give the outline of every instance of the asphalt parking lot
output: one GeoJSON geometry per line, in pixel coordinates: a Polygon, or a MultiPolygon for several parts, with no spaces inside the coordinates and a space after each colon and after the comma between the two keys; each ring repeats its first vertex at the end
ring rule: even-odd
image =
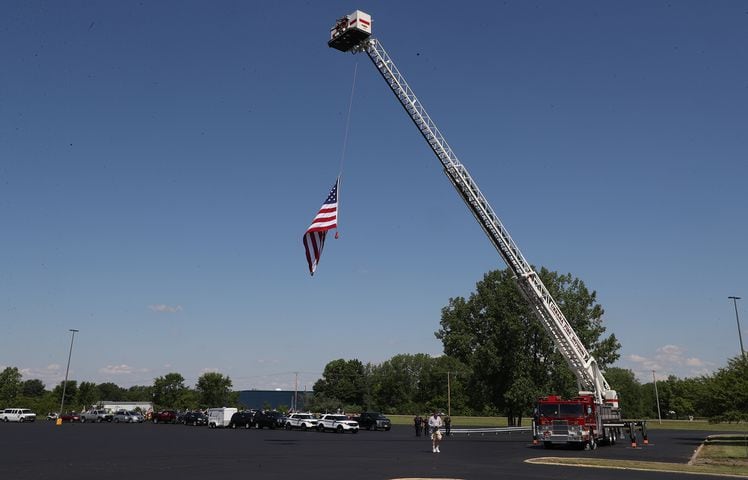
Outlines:
{"type": "Polygon", "coordinates": [[[251,476],[256,479],[390,479],[400,478],[519,479],[676,479],[687,475],[578,468],[526,464],[525,459],[550,455],[555,456],[593,457],[686,463],[707,433],[688,431],[650,431],[650,447],[634,449],[626,442],[592,451],[557,449],[549,451],[532,445],[529,433],[446,437],[439,454],[432,454],[430,442],[423,437],[415,437],[412,428],[396,426],[389,432],[362,431],[357,434],[344,434],[275,430],[217,430],[179,425],[129,424],[65,424],[58,427],[51,422],[38,421],[31,424],[0,424],[0,478],[7,480],[44,479],[115,479],[160,480],[174,478],[182,480],[229,479],[251,476]]]}

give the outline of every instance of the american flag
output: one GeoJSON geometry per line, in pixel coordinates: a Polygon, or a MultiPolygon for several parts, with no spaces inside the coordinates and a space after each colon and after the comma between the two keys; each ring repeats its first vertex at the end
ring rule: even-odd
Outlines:
{"type": "Polygon", "coordinates": [[[339,181],[338,177],[321,208],[303,236],[303,241],[305,248],[310,274],[313,275],[315,271],[321,256],[327,231],[337,227],[338,200],[337,196],[339,181]]]}

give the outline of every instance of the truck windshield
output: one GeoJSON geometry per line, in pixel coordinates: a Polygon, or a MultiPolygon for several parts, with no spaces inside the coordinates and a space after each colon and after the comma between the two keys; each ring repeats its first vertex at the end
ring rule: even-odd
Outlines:
{"type": "Polygon", "coordinates": [[[542,416],[553,417],[579,417],[583,416],[584,408],[583,404],[554,404],[547,403],[538,405],[539,414],[542,416]]]}
{"type": "Polygon", "coordinates": [[[560,416],[565,416],[580,417],[584,415],[584,406],[581,404],[560,404],[560,416]]]}
{"type": "Polygon", "coordinates": [[[538,405],[539,414],[542,416],[548,416],[553,417],[558,415],[559,404],[549,404],[545,403],[538,405]]]}

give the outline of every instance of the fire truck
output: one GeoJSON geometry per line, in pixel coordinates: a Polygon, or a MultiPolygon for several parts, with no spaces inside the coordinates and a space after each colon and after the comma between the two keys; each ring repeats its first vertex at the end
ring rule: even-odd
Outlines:
{"type": "Polygon", "coordinates": [[[627,430],[631,438],[632,445],[636,446],[636,433],[640,431],[646,445],[646,429],[644,421],[622,421],[617,392],[611,388],[601,372],[595,359],[586,348],[537,274],[525,258],[463,164],[459,160],[378,39],[372,37],[372,20],[370,14],[357,10],[350,14],[338,19],[330,31],[328,46],[343,52],[366,53],[441,163],[446,175],[514,276],[521,292],[576,376],[580,395],[567,400],[554,395],[538,399],[533,416],[533,441],[548,447],[560,444],[569,444],[593,450],[602,443],[612,444],[627,430]]]}

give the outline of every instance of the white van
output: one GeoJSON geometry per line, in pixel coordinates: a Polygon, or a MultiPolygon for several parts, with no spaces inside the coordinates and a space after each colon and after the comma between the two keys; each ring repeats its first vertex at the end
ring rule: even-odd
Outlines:
{"type": "Polygon", "coordinates": [[[231,418],[238,410],[237,408],[229,407],[222,407],[220,408],[209,408],[207,411],[208,420],[208,424],[209,428],[221,428],[226,427],[229,425],[231,418]]]}
{"type": "Polygon", "coordinates": [[[5,422],[33,422],[36,418],[36,414],[29,409],[17,408],[11,408],[3,410],[2,415],[2,420],[5,422]]]}

